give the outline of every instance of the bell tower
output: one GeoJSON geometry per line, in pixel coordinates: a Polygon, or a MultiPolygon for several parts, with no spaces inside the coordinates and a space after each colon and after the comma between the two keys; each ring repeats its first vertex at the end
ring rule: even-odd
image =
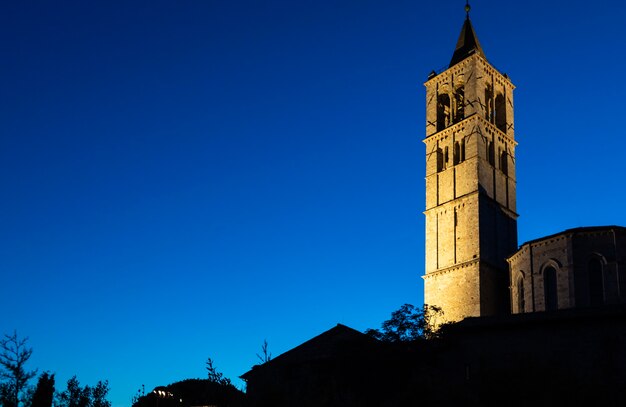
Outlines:
{"type": "Polygon", "coordinates": [[[469,19],[469,5],[466,5],[466,17],[448,69],[440,73],[431,72],[426,83],[426,211],[426,245],[425,304],[442,307],[446,321],[455,321],[470,317],[509,313],[508,270],[506,258],[517,250],[515,151],[516,143],[514,135],[513,85],[506,74],[502,74],[488,62],[469,19]]]}

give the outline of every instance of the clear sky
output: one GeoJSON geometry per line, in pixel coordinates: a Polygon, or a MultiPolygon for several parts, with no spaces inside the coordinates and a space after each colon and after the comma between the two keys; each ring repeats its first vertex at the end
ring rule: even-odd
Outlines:
{"type": "MultiPolygon", "coordinates": [[[[422,304],[424,260],[424,82],[429,72],[447,66],[465,17],[463,1],[370,0],[160,1],[6,1],[0,2],[0,332],[29,336],[34,350],[30,366],[57,373],[58,388],[74,373],[84,385],[108,378],[114,407],[126,405],[142,383],[148,389],[190,377],[205,377],[204,362],[211,355],[219,369],[234,379],[255,364],[264,338],[275,356],[341,322],[360,330],[377,326],[403,303],[422,304]]],[[[519,243],[571,227],[614,224],[624,225],[626,134],[625,125],[626,3],[622,1],[474,1],[471,19],[489,61],[510,76],[515,86],[519,229],[519,243]]]]}

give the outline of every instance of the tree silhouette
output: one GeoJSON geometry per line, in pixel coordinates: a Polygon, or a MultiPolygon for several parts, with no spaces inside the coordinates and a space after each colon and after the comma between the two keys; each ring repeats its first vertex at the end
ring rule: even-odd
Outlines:
{"type": "Polygon", "coordinates": [[[12,394],[11,386],[7,383],[0,383],[0,406],[5,407],[16,407],[14,403],[14,398],[12,394]]]}
{"type": "Polygon", "coordinates": [[[211,382],[223,385],[231,385],[231,379],[224,377],[222,373],[217,371],[217,369],[215,368],[213,360],[209,357],[207,359],[206,366],[208,377],[209,382],[211,382]]]}
{"type": "Polygon", "coordinates": [[[0,377],[7,380],[0,390],[4,406],[13,406],[17,407],[19,404],[20,396],[29,380],[36,374],[36,370],[30,371],[25,369],[25,365],[28,361],[32,354],[33,350],[27,347],[28,338],[19,338],[15,330],[12,336],[5,334],[3,339],[0,342],[0,368],[0,377]]]}
{"type": "Polygon", "coordinates": [[[108,392],[109,390],[108,381],[99,381],[94,387],[86,386],[82,387],[76,377],[74,376],[68,380],[66,390],[57,395],[57,402],[54,407],[110,407],[111,403],[107,399],[108,392]]]}
{"type": "Polygon", "coordinates": [[[109,388],[108,381],[99,381],[96,386],[92,388],[91,395],[91,402],[90,407],[111,407],[111,403],[107,399],[109,388]]]}
{"type": "Polygon", "coordinates": [[[31,407],[50,407],[52,406],[55,388],[55,380],[54,375],[47,372],[45,372],[40,375],[31,400],[31,407]]]}
{"type": "Polygon", "coordinates": [[[68,380],[66,390],[58,394],[56,407],[90,407],[91,390],[89,386],[81,387],[81,386],[76,376],[74,376],[68,380]]]}
{"type": "Polygon", "coordinates": [[[425,304],[421,309],[409,304],[404,304],[397,310],[392,313],[390,319],[383,322],[380,330],[376,329],[367,329],[365,333],[377,339],[388,342],[400,342],[411,341],[434,338],[437,334],[438,319],[442,317],[443,311],[438,307],[425,304]]]}

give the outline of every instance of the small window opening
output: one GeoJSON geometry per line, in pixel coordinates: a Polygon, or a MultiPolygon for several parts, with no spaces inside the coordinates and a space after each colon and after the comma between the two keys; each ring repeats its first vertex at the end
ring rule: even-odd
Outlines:
{"type": "Polygon", "coordinates": [[[465,139],[464,137],[461,141],[460,156],[461,156],[460,159],[461,162],[465,161],[465,139]]]}

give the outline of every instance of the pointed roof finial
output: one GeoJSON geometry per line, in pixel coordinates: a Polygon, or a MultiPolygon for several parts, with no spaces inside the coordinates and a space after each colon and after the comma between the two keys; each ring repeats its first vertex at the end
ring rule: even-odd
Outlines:
{"type": "Polygon", "coordinates": [[[471,8],[469,4],[469,0],[466,0],[465,10],[467,15],[457,42],[455,50],[451,61],[449,67],[451,67],[473,54],[477,53],[486,59],[485,55],[475,33],[469,16],[469,12],[471,8]]]}

